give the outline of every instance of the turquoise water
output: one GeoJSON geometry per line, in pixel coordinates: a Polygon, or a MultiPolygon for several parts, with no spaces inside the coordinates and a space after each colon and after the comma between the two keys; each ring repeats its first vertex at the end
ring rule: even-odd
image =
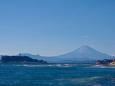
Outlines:
{"type": "Polygon", "coordinates": [[[13,63],[6,64],[0,63],[0,86],[115,86],[115,68],[113,67],[107,67],[99,65],[91,64],[11,64],[13,63]]]}

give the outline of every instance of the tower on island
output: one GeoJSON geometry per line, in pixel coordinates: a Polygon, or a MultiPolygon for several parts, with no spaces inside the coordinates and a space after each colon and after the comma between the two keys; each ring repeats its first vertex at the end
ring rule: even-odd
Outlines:
{"type": "Polygon", "coordinates": [[[21,56],[21,53],[19,53],[19,56],[21,56]]]}

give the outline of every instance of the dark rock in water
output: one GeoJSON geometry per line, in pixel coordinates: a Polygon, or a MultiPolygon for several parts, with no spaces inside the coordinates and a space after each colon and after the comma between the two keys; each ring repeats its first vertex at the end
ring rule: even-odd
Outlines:
{"type": "Polygon", "coordinates": [[[109,64],[113,62],[115,60],[111,59],[106,59],[102,60],[99,60],[95,63],[98,64],[109,64]]]}
{"type": "Polygon", "coordinates": [[[48,63],[45,61],[41,60],[33,59],[27,56],[2,56],[1,61],[1,63],[48,63]]]}

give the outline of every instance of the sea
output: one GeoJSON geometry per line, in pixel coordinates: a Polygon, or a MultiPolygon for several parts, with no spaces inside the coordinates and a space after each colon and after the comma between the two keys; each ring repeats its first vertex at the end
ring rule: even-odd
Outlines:
{"type": "Polygon", "coordinates": [[[30,63],[32,64],[26,63],[0,63],[0,86],[115,86],[115,67],[104,66],[100,65],[92,64],[44,64],[30,63]]]}

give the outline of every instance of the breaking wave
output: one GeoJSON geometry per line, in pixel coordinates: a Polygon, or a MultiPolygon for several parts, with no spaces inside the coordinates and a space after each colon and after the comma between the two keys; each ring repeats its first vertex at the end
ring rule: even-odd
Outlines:
{"type": "Polygon", "coordinates": [[[94,65],[90,67],[95,68],[115,68],[115,66],[110,66],[98,65],[94,65]]]}
{"type": "Polygon", "coordinates": [[[18,66],[31,67],[73,67],[79,65],[77,64],[4,64],[0,65],[1,66],[18,66]]]}

